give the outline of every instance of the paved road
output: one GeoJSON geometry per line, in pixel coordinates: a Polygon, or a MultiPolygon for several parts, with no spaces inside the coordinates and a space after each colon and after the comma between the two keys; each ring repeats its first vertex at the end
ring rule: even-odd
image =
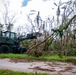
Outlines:
{"type": "Polygon", "coordinates": [[[36,72],[47,73],[59,75],[76,75],[76,65],[71,64],[73,63],[58,62],[49,62],[39,61],[35,62],[37,61],[33,62],[18,62],[10,61],[12,60],[7,58],[5,59],[0,59],[0,69],[6,69],[15,71],[28,72],[36,72]]]}

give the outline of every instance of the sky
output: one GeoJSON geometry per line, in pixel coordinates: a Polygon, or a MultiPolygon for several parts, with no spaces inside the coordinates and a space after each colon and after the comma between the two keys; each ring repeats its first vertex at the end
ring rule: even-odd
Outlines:
{"type": "MultiPolygon", "coordinates": [[[[30,13],[35,13],[29,17],[31,18],[35,18],[37,14],[38,11],[40,11],[40,15],[43,20],[44,20],[48,17],[53,18],[51,17],[56,16],[56,12],[57,8],[54,4],[54,1],[57,5],[59,2],[59,0],[10,0],[11,4],[10,5],[9,10],[12,10],[17,13],[17,16],[15,16],[19,18],[18,19],[16,23],[15,24],[15,28],[16,28],[20,25],[26,25],[28,23],[27,19],[27,15],[32,14],[30,13]],[[36,11],[31,11],[31,10],[35,10],[36,11]]],[[[0,22],[2,22],[2,18],[1,20],[3,8],[2,2],[3,0],[0,0],[0,22]]],[[[62,0],[62,2],[65,2],[69,0],[67,0],[62,0]]],[[[6,1],[8,0],[5,0],[6,1]]]]}

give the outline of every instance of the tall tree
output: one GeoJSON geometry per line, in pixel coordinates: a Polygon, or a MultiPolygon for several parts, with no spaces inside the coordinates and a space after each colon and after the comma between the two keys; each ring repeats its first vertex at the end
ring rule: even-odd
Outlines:
{"type": "Polygon", "coordinates": [[[10,0],[2,0],[4,8],[3,9],[3,13],[2,11],[3,15],[3,19],[6,30],[12,31],[11,30],[11,29],[16,21],[18,19],[15,18],[17,14],[18,13],[14,12],[14,10],[9,9],[11,2],[10,4],[10,0]]]}

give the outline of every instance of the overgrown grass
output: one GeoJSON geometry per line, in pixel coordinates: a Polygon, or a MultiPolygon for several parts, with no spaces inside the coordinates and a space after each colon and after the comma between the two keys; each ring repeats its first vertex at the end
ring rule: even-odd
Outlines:
{"type": "Polygon", "coordinates": [[[7,70],[0,70],[0,75],[49,75],[51,74],[41,73],[34,73],[22,72],[18,72],[7,70]]]}
{"type": "Polygon", "coordinates": [[[69,56],[65,57],[64,55],[61,59],[58,55],[47,56],[43,56],[37,57],[33,56],[29,56],[25,54],[0,54],[0,58],[12,58],[25,59],[32,60],[36,60],[49,61],[76,61],[76,56],[69,56]]]}

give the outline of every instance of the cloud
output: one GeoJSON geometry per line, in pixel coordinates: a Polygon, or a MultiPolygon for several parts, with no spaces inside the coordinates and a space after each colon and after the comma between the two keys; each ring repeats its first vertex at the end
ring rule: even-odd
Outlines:
{"type": "MultiPolygon", "coordinates": [[[[40,15],[43,20],[44,20],[48,17],[52,18],[52,16],[56,16],[56,11],[57,7],[54,5],[54,1],[57,3],[60,1],[58,0],[10,0],[11,2],[9,9],[14,11],[17,12],[17,11],[21,13],[19,14],[18,12],[17,17],[19,17],[19,18],[16,24],[15,25],[16,29],[17,27],[16,26],[27,24],[28,24],[27,18],[26,14],[27,15],[31,13],[35,13],[34,14],[30,16],[32,17],[30,18],[35,19],[38,11],[40,11],[40,15]],[[35,11],[30,12],[31,10],[35,10],[37,12],[33,12],[35,11]],[[53,8],[54,8],[54,9],[53,10],[53,8]]],[[[0,4],[1,5],[0,9],[1,7],[0,12],[1,10],[2,9],[4,8],[2,6],[0,1],[0,4]]],[[[3,0],[0,0],[1,2],[3,0]]],[[[63,0],[65,1],[67,0],[63,0]]]]}
{"type": "Polygon", "coordinates": [[[52,8],[54,7],[54,3],[53,5],[54,1],[52,0],[53,1],[49,1],[49,0],[45,2],[42,0],[31,0],[30,3],[29,1],[27,6],[22,8],[23,15],[25,12],[25,14],[29,14],[31,9],[32,10],[40,11],[40,14],[43,19],[47,16],[52,15],[52,16],[56,14],[53,12],[55,12],[52,8]]]}

